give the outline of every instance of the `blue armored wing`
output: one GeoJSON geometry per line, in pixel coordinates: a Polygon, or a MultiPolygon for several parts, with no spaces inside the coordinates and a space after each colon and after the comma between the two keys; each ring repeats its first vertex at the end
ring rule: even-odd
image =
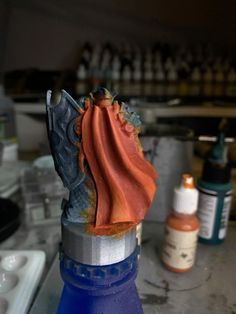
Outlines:
{"type": "Polygon", "coordinates": [[[49,90],[46,98],[48,134],[51,150],[54,160],[56,170],[61,178],[65,187],[72,190],[84,180],[85,174],[80,169],[78,163],[78,144],[81,140],[75,131],[76,123],[75,125],[76,120],[80,114],[80,108],[82,110],[83,102],[78,103],[64,90],[61,91],[61,97],[60,102],[56,105],[51,104],[51,96],[52,92],[49,90]]]}
{"type": "Polygon", "coordinates": [[[84,100],[83,98],[77,103],[66,91],[62,90],[60,102],[56,105],[51,104],[51,91],[47,92],[46,106],[47,110],[47,120],[48,134],[52,155],[54,160],[55,168],[62,180],[65,187],[69,189],[70,192],[68,201],[64,201],[62,206],[67,219],[74,222],[93,222],[96,206],[96,191],[91,177],[86,170],[86,168],[82,171],[79,166],[79,150],[81,139],[76,130],[76,121],[84,110],[84,100]]]}

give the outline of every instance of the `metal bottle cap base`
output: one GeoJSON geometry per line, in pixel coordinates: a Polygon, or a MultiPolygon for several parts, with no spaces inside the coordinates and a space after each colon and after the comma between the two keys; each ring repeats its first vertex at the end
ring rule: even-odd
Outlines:
{"type": "Polygon", "coordinates": [[[92,235],[87,233],[85,229],[85,224],[81,223],[76,223],[70,222],[62,215],[61,225],[62,223],[62,246],[64,251],[66,255],[75,261],[81,263],[89,265],[99,266],[108,265],[112,264],[117,263],[125,259],[135,251],[136,245],[136,229],[135,227],[125,233],[117,234],[114,236],[98,236],[92,235]]]}

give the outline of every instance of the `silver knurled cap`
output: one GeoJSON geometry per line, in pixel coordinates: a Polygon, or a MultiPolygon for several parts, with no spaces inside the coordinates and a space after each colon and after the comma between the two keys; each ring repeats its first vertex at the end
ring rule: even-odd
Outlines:
{"type": "Polygon", "coordinates": [[[61,225],[62,223],[62,245],[64,253],[73,260],[84,264],[98,266],[110,265],[121,261],[125,259],[133,253],[136,247],[137,242],[136,239],[136,227],[133,228],[125,233],[117,234],[114,236],[97,236],[87,233],[85,229],[85,224],[81,223],[76,223],[70,222],[62,215],[61,225]]]}

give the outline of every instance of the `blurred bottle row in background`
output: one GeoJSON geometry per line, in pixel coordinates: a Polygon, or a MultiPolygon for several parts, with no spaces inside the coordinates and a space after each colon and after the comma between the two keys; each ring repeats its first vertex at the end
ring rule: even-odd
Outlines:
{"type": "Polygon", "coordinates": [[[192,46],[163,44],[159,42],[153,45],[141,47],[127,43],[119,44],[113,44],[109,43],[99,44],[84,43],[79,50],[75,64],[68,70],[42,71],[34,69],[22,70],[18,70],[6,73],[4,81],[6,92],[13,97],[21,95],[43,93],[49,88],[58,91],[63,87],[74,96],[85,95],[97,86],[103,86],[120,95],[127,96],[139,96],[153,97],[154,100],[162,100],[167,98],[180,97],[186,97],[214,99],[232,99],[236,97],[236,64],[230,54],[224,51],[215,50],[209,45],[200,45],[192,46]]]}
{"type": "Polygon", "coordinates": [[[76,86],[75,90],[76,94],[84,94],[90,89],[100,85],[104,86],[124,96],[142,96],[171,97],[175,96],[184,97],[190,96],[195,97],[232,97],[236,96],[236,74],[235,67],[229,55],[225,54],[219,55],[214,53],[213,48],[209,46],[205,47],[200,45],[196,47],[174,46],[158,44],[152,46],[141,48],[137,46],[128,44],[121,46],[116,46],[109,44],[91,46],[88,42],[83,47],[76,74],[76,86]]]}

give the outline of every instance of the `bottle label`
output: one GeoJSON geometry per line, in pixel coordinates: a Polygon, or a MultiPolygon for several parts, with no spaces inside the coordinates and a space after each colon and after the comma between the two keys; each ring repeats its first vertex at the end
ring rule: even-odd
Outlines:
{"type": "Polygon", "coordinates": [[[171,267],[184,270],[192,267],[194,263],[197,243],[198,235],[198,229],[193,231],[182,231],[176,230],[166,225],[165,234],[165,238],[162,257],[164,263],[171,267]]]}
{"type": "Polygon", "coordinates": [[[231,195],[224,197],[224,203],[222,211],[221,220],[220,228],[218,237],[220,238],[218,239],[223,239],[225,238],[228,224],[230,209],[231,205],[232,197],[231,195]]]}
{"type": "MultiPolygon", "coordinates": [[[[198,213],[198,217],[200,221],[200,227],[199,236],[205,239],[211,239],[213,236],[214,229],[216,217],[218,197],[217,192],[205,189],[199,189],[199,198],[198,213]]],[[[223,207],[222,212],[220,219],[221,219],[220,227],[218,235],[219,239],[223,239],[225,237],[227,228],[230,209],[232,197],[231,195],[232,191],[228,191],[224,199],[223,207]]]]}
{"type": "Polygon", "coordinates": [[[215,192],[201,189],[199,192],[198,214],[198,217],[200,221],[200,227],[199,236],[205,239],[210,239],[213,235],[215,219],[217,206],[217,193],[215,192]]]}

